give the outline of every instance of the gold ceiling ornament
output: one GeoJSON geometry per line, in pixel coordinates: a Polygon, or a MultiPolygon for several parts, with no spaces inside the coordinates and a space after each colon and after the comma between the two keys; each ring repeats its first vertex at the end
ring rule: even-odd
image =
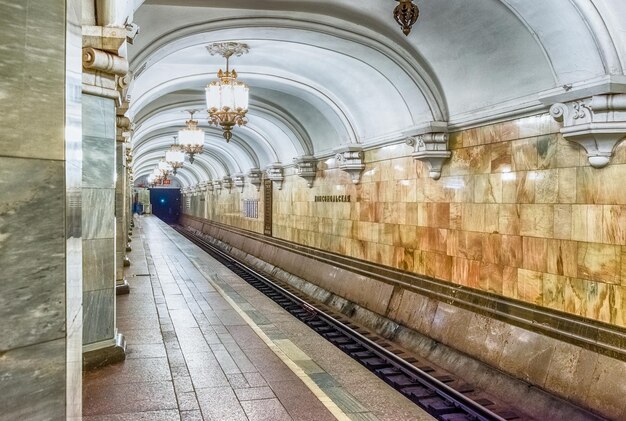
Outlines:
{"type": "Polygon", "coordinates": [[[190,119],[186,121],[187,128],[178,131],[178,137],[180,146],[185,153],[189,155],[189,161],[192,165],[194,161],[194,155],[202,153],[203,149],[204,139],[205,136],[204,131],[198,128],[198,121],[193,119],[193,115],[199,110],[191,109],[193,110],[186,110],[186,112],[190,113],[190,119]]]}
{"type": "Polygon", "coordinates": [[[210,123],[217,126],[221,126],[223,130],[223,135],[227,142],[232,138],[232,129],[236,126],[242,126],[247,124],[246,114],[248,110],[249,98],[249,87],[244,83],[237,80],[238,74],[233,68],[232,72],[229,67],[229,61],[232,56],[238,57],[248,52],[249,48],[248,44],[233,42],[213,43],[206,48],[211,55],[219,54],[226,59],[226,71],[220,69],[217,74],[218,78],[207,85],[206,90],[206,100],[210,123]]]}
{"type": "Polygon", "coordinates": [[[410,32],[412,27],[418,19],[419,15],[419,8],[410,0],[395,0],[400,3],[394,8],[393,14],[396,21],[402,28],[403,33],[408,36],[410,32]]]}

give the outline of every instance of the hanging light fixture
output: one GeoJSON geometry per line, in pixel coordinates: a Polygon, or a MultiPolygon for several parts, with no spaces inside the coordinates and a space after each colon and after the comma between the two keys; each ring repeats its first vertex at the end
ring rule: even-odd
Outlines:
{"type": "Polygon", "coordinates": [[[198,128],[198,121],[193,119],[193,115],[199,110],[187,110],[190,114],[190,119],[186,121],[187,127],[178,132],[178,137],[182,150],[189,155],[189,161],[192,165],[194,161],[194,155],[202,153],[205,135],[203,130],[198,128]]]}
{"type": "Polygon", "coordinates": [[[412,0],[395,0],[399,2],[399,4],[395,8],[393,12],[394,17],[396,21],[402,28],[403,33],[408,36],[410,32],[412,27],[418,19],[419,15],[419,9],[417,5],[413,4],[412,0]]]}
{"type": "Polygon", "coordinates": [[[206,97],[207,107],[209,114],[209,122],[214,125],[223,127],[223,135],[227,142],[232,138],[232,130],[236,125],[241,126],[247,124],[246,114],[248,110],[249,96],[249,89],[246,84],[237,80],[238,75],[234,68],[231,72],[229,65],[229,61],[230,57],[234,56],[238,57],[248,52],[250,47],[246,44],[233,42],[226,42],[222,43],[215,43],[206,47],[211,55],[218,54],[226,58],[226,69],[225,73],[221,68],[217,73],[218,79],[211,82],[206,88],[206,97]]]}
{"type": "Polygon", "coordinates": [[[167,180],[167,177],[173,169],[171,165],[164,159],[162,159],[158,164],[158,170],[160,171],[163,180],[167,180]]]}
{"type": "Polygon", "coordinates": [[[185,154],[180,145],[176,143],[177,136],[174,136],[174,143],[166,153],[165,158],[166,162],[170,164],[173,169],[173,174],[176,175],[179,168],[182,168],[184,164],[185,154]]]}

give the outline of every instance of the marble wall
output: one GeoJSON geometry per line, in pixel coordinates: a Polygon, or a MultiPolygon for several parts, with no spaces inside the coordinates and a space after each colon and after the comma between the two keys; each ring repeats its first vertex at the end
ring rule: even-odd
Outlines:
{"type": "MultiPolygon", "coordinates": [[[[441,180],[430,179],[425,164],[410,157],[411,147],[403,144],[365,151],[365,167],[360,185],[354,185],[348,174],[338,169],[333,158],[318,164],[318,174],[313,188],[308,188],[305,181],[287,169],[283,190],[274,190],[274,236],[279,238],[404,270],[619,326],[626,326],[626,194],[620,180],[626,179],[626,142],[619,146],[610,165],[602,169],[590,168],[583,150],[561,138],[558,125],[546,114],[453,133],[450,139],[452,158],[444,165],[441,180]],[[313,202],[316,195],[351,195],[351,203],[313,202]]],[[[206,219],[262,233],[262,220],[250,221],[240,215],[241,194],[234,191],[207,194],[206,219]]],[[[243,196],[263,199],[252,186],[246,186],[243,196]]],[[[190,215],[203,216],[195,197],[190,215]]]]}
{"type": "Polygon", "coordinates": [[[81,344],[82,324],[81,289],[81,229],[80,170],[81,125],[80,102],[81,42],[79,25],[80,1],[36,0],[6,1],[0,2],[0,37],[3,41],[3,53],[0,59],[0,91],[5,99],[0,105],[3,123],[0,127],[0,279],[4,291],[0,296],[0,374],[0,420],[81,419],[81,344]],[[43,209],[47,217],[40,217],[43,209]]]}
{"type": "Polygon", "coordinates": [[[115,222],[115,190],[116,154],[115,107],[114,100],[90,95],[83,95],[83,161],[82,186],[83,214],[82,220],[83,238],[83,344],[86,350],[102,347],[108,347],[114,345],[115,327],[115,222]]]}
{"type": "Polygon", "coordinates": [[[240,188],[233,187],[230,189],[223,188],[218,190],[200,192],[196,194],[186,196],[190,200],[183,199],[183,213],[192,215],[256,232],[263,233],[263,195],[252,185],[247,182],[242,193],[240,188]],[[251,199],[259,200],[259,211],[258,218],[253,218],[245,217],[243,213],[243,201],[251,199]]]}

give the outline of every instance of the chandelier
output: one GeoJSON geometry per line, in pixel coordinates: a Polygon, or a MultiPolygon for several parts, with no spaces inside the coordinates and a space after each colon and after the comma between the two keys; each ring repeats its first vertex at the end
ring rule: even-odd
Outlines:
{"type": "Polygon", "coordinates": [[[232,129],[236,126],[242,126],[247,124],[246,114],[248,110],[249,94],[249,89],[246,84],[237,80],[237,73],[233,68],[232,72],[229,67],[229,61],[230,57],[234,56],[238,57],[248,52],[249,48],[247,44],[232,42],[226,42],[222,43],[215,43],[206,47],[211,55],[218,54],[226,58],[226,69],[225,73],[221,68],[217,73],[218,79],[211,82],[206,88],[206,100],[210,123],[217,126],[221,126],[223,131],[223,135],[227,142],[232,138],[232,129]]]}
{"type": "Polygon", "coordinates": [[[178,137],[174,136],[174,143],[166,153],[165,158],[166,162],[170,164],[173,169],[173,174],[176,175],[178,169],[183,167],[184,164],[185,154],[180,145],[176,144],[176,138],[178,137]]]}
{"type": "Polygon", "coordinates": [[[162,159],[158,164],[158,170],[160,171],[162,178],[162,180],[167,180],[167,177],[172,170],[173,172],[173,169],[171,165],[164,159],[162,159]]]}
{"type": "Polygon", "coordinates": [[[164,179],[157,165],[153,170],[153,171],[147,178],[148,183],[153,187],[158,184],[160,185],[164,179]]]}
{"type": "Polygon", "coordinates": [[[419,10],[417,5],[413,4],[412,0],[395,0],[399,2],[399,3],[395,8],[393,12],[394,17],[396,21],[402,28],[403,33],[408,36],[410,32],[413,25],[417,20],[419,16],[419,10]]]}
{"type": "Polygon", "coordinates": [[[190,114],[190,119],[186,121],[187,127],[178,132],[178,137],[181,149],[188,154],[190,163],[193,164],[195,154],[199,154],[203,151],[204,137],[204,131],[198,128],[198,121],[193,119],[193,115],[199,110],[187,110],[190,114]]]}

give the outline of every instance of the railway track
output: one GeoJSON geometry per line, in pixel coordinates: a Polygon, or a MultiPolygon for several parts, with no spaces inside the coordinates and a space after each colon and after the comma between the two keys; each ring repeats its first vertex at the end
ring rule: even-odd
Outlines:
{"type": "Polygon", "coordinates": [[[419,359],[383,338],[351,322],[349,318],[321,303],[313,304],[303,299],[303,295],[293,288],[273,280],[245,265],[211,244],[205,239],[179,226],[172,226],[175,230],[215,258],[248,283],[267,296],[320,335],[364,366],[392,387],[437,419],[443,421],[476,421],[533,420],[516,410],[497,402],[494,398],[485,394],[451,374],[420,358],[419,359]]]}

